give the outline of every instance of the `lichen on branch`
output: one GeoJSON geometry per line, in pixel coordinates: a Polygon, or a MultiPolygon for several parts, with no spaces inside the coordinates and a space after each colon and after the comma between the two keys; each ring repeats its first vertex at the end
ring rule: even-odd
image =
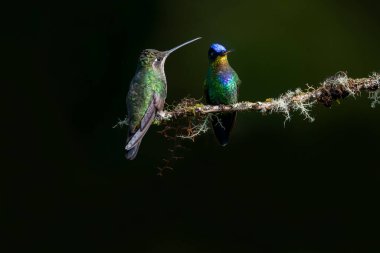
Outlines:
{"type": "Polygon", "coordinates": [[[323,104],[327,107],[331,107],[332,103],[337,100],[343,99],[349,96],[355,96],[360,95],[363,90],[369,92],[369,98],[373,100],[371,106],[373,107],[380,102],[380,74],[374,73],[366,78],[356,78],[358,79],[349,78],[345,72],[338,72],[337,74],[327,79],[317,87],[308,86],[305,90],[299,88],[294,91],[288,91],[276,98],[269,98],[262,102],[258,101],[254,102],[245,101],[230,105],[205,105],[194,99],[188,98],[184,99],[170,110],[164,111],[158,114],[155,122],[158,124],[165,121],[171,121],[178,118],[197,117],[213,113],[236,111],[255,111],[263,113],[282,113],[285,117],[285,121],[291,119],[291,112],[298,112],[311,122],[315,119],[309,114],[312,106],[317,103],[323,104]]]}
{"type": "MultiPolygon", "coordinates": [[[[184,139],[189,139],[195,142],[195,138],[208,131],[210,127],[209,120],[214,117],[218,117],[219,113],[235,111],[256,111],[264,114],[279,113],[285,116],[284,124],[290,120],[293,112],[297,112],[310,122],[314,121],[311,112],[312,107],[317,104],[321,104],[327,107],[331,107],[334,101],[338,101],[345,98],[358,96],[363,92],[368,92],[368,98],[372,100],[371,105],[373,108],[380,103],[380,75],[375,73],[365,78],[349,78],[345,72],[340,72],[322,82],[319,86],[315,87],[307,85],[305,89],[298,88],[293,91],[288,91],[280,95],[276,98],[269,98],[262,102],[258,101],[254,102],[249,101],[245,101],[230,105],[205,105],[199,100],[192,98],[183,98],[180,102],[173,105],[167,105],[166,110],[157,114],[153,124],[163,126],[159,133],[166,139],[173,142],[173,146],[169,150],[168,156],[162,160],[162,165],[158,166],[158,174],[163,175],[164,171],[173,170],[172,163],[183,158],[181,151],[187,148],[179,142],[184,139]]],[[[124,120],[120,120],[114,127],[122,127],[127,125],[127,116],[124,120]]]]}
{"type": "MultiPolygon", "coordinates": [[[[315,87],[307,85],[305,89],[298,88],[293,91],[288,91],[275,98],[269,98],[262,102],[258,101],[254,102],[249,101],[245,101],[230,105],[206,105],[201,103],[201,101],[193,98],[185,98],[175,105],[167,106],[168,109],[157,114],[154,124],[164,126],[164,128],[160,133],[167,137],[172,135],[174,138],[189,139],[193,140],[198,136],[206,132],[209,128],[208,122],[211,117],[218,117],[218,113],[236,111],[256,111],[264,114],[279,113],[285,116],[284,124],[290,120],[293,112],[297,112],[310,122],[314,121],[311,112],[312,107],[317,104],[321,104],[327,107],[331,107],[334,101],[338,101],[350,96],[354,97],[360,95],[364,91],[369,93],[368,97],[372,100],[371,105],[373,108],[380,103],[380,75],[375,73],[365,78],[349,78],[345,72],[339,72],[338,73],[322,82],[319,86],[315,87]]],[[[126,120],[122,120],[114,127],[126,125],[126,120]]]]}

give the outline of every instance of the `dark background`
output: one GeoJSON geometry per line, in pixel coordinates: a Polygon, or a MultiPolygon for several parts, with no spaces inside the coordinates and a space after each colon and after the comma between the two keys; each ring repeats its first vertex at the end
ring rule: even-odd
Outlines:
{"type": "Polygon", "coordinates": [[[359,97],[347,99],[329,109],[317,105],[311,113],[317,120],[311,124],[296,114],[284,128],[282,115],[261,115],[257,113],[240,113],[229,145],[225,149],[218,146],[211,131],[193,142],[186,142],[185,159],[175,162],[173,171],[157,177],[157,167],[168,154],[171,143],[157,133],[160,127],[154,125],[145,137],[136,161],[127,161],[124,157],[126,130],[111,128],[126,114],[125,99],[139,53],[144,48],[167,49],[200,35],[203,39],[178,51],[169,58],[166,64],[169,92],[167,102],[172,103],[187,95],[200,99],[208,62],[206,55],[210,42],[220,42],[236,51],[229,58],[242,81],[240,100],[263,100],[307,83],[316,85],[339,70],[346,71],[352,77],[364,77],[380,69],[380,4],[373,1],[221,1],[101,1],[57,2],[49,5],[36,3],[25,4],[15,3],[10,12],[5,9],[3,38],[5,55],[5,75],[9,77],[2,87],[6,103],[2,122],[7,128],[3,132],[4,158],[1,206],[2,227],[5,233],[3,247],[10,246],[9,251],[30,250],[57,252],[88,251],[115,252],[380,252],[379,183],[380,120],[378,107],[373,110],[365,92],[359,97]]]}

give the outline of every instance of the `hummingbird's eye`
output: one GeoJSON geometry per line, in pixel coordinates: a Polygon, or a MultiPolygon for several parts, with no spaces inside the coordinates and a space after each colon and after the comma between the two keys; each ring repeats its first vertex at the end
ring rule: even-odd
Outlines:
{"type": "Polygon", "coordinates": [[[157,57],[159,58],[155,58],[157,59],[155,60],[159,62],[163,60],[162,59],[161,57],[157,57]]]}

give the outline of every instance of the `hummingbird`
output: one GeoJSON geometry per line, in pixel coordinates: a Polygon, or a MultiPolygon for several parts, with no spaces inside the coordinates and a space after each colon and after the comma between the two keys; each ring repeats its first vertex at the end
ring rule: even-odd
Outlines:
{"type": "MultiPolygon", "coordinates": [[[[208,55],[209,63],[207,75],[204,83],[205,85],[205,97],[208,104],[215,105],[221,104],[226,105],[233,104],[238,102],[238,89],[241,82],[237,74],[229,64],[227,56],[232,51],[227,49],[221,44],[213,43],[208,50],[208,55]]],[[[226,113],[221,113],[216,115],[211,119],[214,132],[218,141],[222,146],[226,146],[228,143],[230,134],[236,119],[237,112],[230,112],[226,113]]]]}
{"type": "Polygon", "coordinates": [[[167,93],[167,83],[164,68],[165,61],[170,54],[176,50],[201,38],[200,37],[186,42],[167,51],[160,51],[153,49],[146,49],[142,51],[139,57],[135,74],[131,81],[126,99],[127,109],[127,116],[128,132],[127,143],[125,148],[126,152],[125,157],[130,160],[133,160],[137,155],[142,139],[152,123],[157,113],[163,110],[167,93]]]}

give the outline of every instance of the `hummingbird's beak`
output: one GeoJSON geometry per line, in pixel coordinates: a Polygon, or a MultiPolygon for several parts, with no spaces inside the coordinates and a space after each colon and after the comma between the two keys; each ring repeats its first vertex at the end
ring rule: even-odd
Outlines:
{"type": "Polygon", "coordinates": [[[228,55],[230,53],[234,51],[234,49],[229,49],[231,50],[227,50],[223,55],[228,55]]]}
{"type": "Polygon", "coordinates": [[[165,53],[165,57],[166,57],[172,53],[173,52],[182,47],[195,41],[201,39],[201,37],[200,37],[193,39],[182,44],[171,49],[164,52],[165,53]]]}

